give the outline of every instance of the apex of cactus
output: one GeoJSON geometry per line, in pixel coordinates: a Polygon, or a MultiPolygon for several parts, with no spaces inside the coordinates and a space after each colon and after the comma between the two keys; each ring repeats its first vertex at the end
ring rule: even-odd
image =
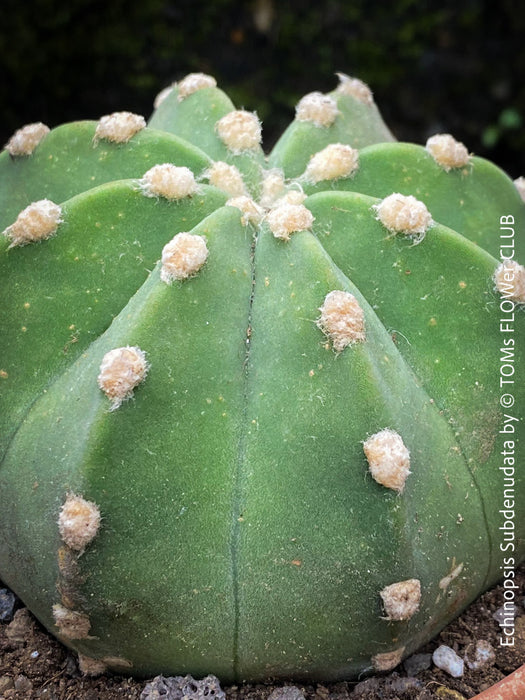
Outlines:
{"type": "Polygon", "coordinates": [[[354,678],[370,671],[389,671],[438,633],[451,618],[501,576],[503,537],[510,568],[525,558],[524,521],[501,513],[503,493],[513,514],[525,499],[525,477],[516,467],[525,424],[517,408],[502,405],[503,395],[523,407],[525,269],[523,177],[514,182],[494,165],[471,154],[448,134],[435,135],[424,145],[397,142],[382,119],[367,84],[343,74],[331,93],[312,92],[299,100],[295,117],[267,156],[261,149],[262,127],[256,113],[236,108],[211,76],[193,72],[158,95],[150,120],[126,111],[50,129],[39,123],[19,129],[0,156],[0,288],[0,534],[0,575],[53,634],[78,653],[82,673],[121,672],[139,676],[213,673],[226,682],[263,681],[278,678],[327,681],[354,678]]]}

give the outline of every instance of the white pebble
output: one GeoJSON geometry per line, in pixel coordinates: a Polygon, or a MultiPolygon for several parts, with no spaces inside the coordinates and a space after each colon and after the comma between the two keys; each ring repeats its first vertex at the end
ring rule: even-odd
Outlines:
{"type": "Polygon", "coordinates": [[[495,658],[495,651],[491,644],[486,640],[478,640],[472,654],[472,651],[467,650],[466,657],[467,666],[472,670],[478,670],[487,666],[493,665],[495,658]]]}
{"type": "Polygon", "coordinates": [[[464,661],[456,653],[453,649],[445,645],[440,645],[434,652],[432,656],[432,660],[437,667],[443,670],[453,677],[461,677],[464,672],[464,661]]]}

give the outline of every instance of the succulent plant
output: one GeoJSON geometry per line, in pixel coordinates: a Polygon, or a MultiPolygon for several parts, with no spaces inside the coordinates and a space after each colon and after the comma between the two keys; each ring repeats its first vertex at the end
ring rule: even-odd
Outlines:
{"type": "Polygon", "coordinates": [[[54,128],[34,123],[15,133],[0,158],[1,280],[0,575],[52,633],[79,653],[84,672],[121,671],[138,675],[213,673],[225,681],[285,678],[332,680],[392,668],[435,634],[481,592],[503,575],[512,596],[512,570],[524,556],[524,476],[514,469],[523,420],[511,402],[523,406],[525,268],[523,186],[446,134],[436,135],[424,146],[396,142],[383,122],[367,86],[344,75],[332,94],[310,93],[298,103],[295,119],[266,158],[261,148],[261,126],[255,114],[236,109],[210,76],[192,74],[160,95],[148,126],[142,117],[125,112],[54,128]]]}

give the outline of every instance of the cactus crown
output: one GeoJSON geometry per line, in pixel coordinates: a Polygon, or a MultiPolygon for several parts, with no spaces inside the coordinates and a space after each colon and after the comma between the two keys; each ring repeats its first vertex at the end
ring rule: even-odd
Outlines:
{"type": "MultiPolygon", "coordinates": [[[[511,379],[523,359],[525,284],[522,186],[446,134],[435,135],[423,146],[396,142],[383,122],[367,85],[340,73],[340,84],[329,96],[314,91],[298,102],[295,118],[267,157],[261,149],[261,124],[255,114],[236,109],[210,76],[193,74],[159,94],[151,120],[125,112],[51,129],[37,123],[18,130],[0,157],[1,272],[3,301],[0,317],[2,344],[0,435],[0,574],[52,632],[82,655],[85,667],[136,673],[215,673],[225,680],[282,678],[345,679],[369,669],[389,670],[431,636],[501,574],[502,493],[510,511],[525,492],[523,477],[514,472],[514,451],[523,428],[521,418],[498,404],[504,387],[523,406],[523,389],[511,379]],[[503,352],[501,381],[493,375],[503,352]]],[[[505,541],[508,568],[518,563],[525,552],[522,518],[505,541]]]]}

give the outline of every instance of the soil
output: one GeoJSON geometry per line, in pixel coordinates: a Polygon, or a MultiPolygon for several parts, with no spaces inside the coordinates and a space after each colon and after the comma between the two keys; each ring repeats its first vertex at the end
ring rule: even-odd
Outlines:
{"type": "MultiPolygon", "coordinates": [[[[525,663],[525,563],[516,570],[516,611],[513,647],[500,645],[501,629],[493,615],[504,606],[503,588],[499,586],[485,593],[435,639],[420,650],[417,657],[401,665],[388,675],[374,676],[359,682],[343,682],[335,684],[296,685],[284,691],[283,686],[293,684],[267,685],[248,685],[223,687],[227,700],[266,700],[273,693],[272,700],[302,700],[301,695],[307,700],[430,700],[439,699],[466,700],[489,687],[525,663]],[[474,649],[481,639],[483,648],[489,652],[484,663],[475,671],[466,664],[463,676],[455,678],[433,664],[429,657],[441,644],[450,647],[462,658],[474,658],[474,649]],[[418,672],[414,662],[421,660],[428,667],[418,672]]],[[[18,600],[13,620],[0,622],[0,700],[138,700],[148,681],[114,675],[86,676],[79,671],[77,661],[73,654],[47,633],[18,600]]]]}

